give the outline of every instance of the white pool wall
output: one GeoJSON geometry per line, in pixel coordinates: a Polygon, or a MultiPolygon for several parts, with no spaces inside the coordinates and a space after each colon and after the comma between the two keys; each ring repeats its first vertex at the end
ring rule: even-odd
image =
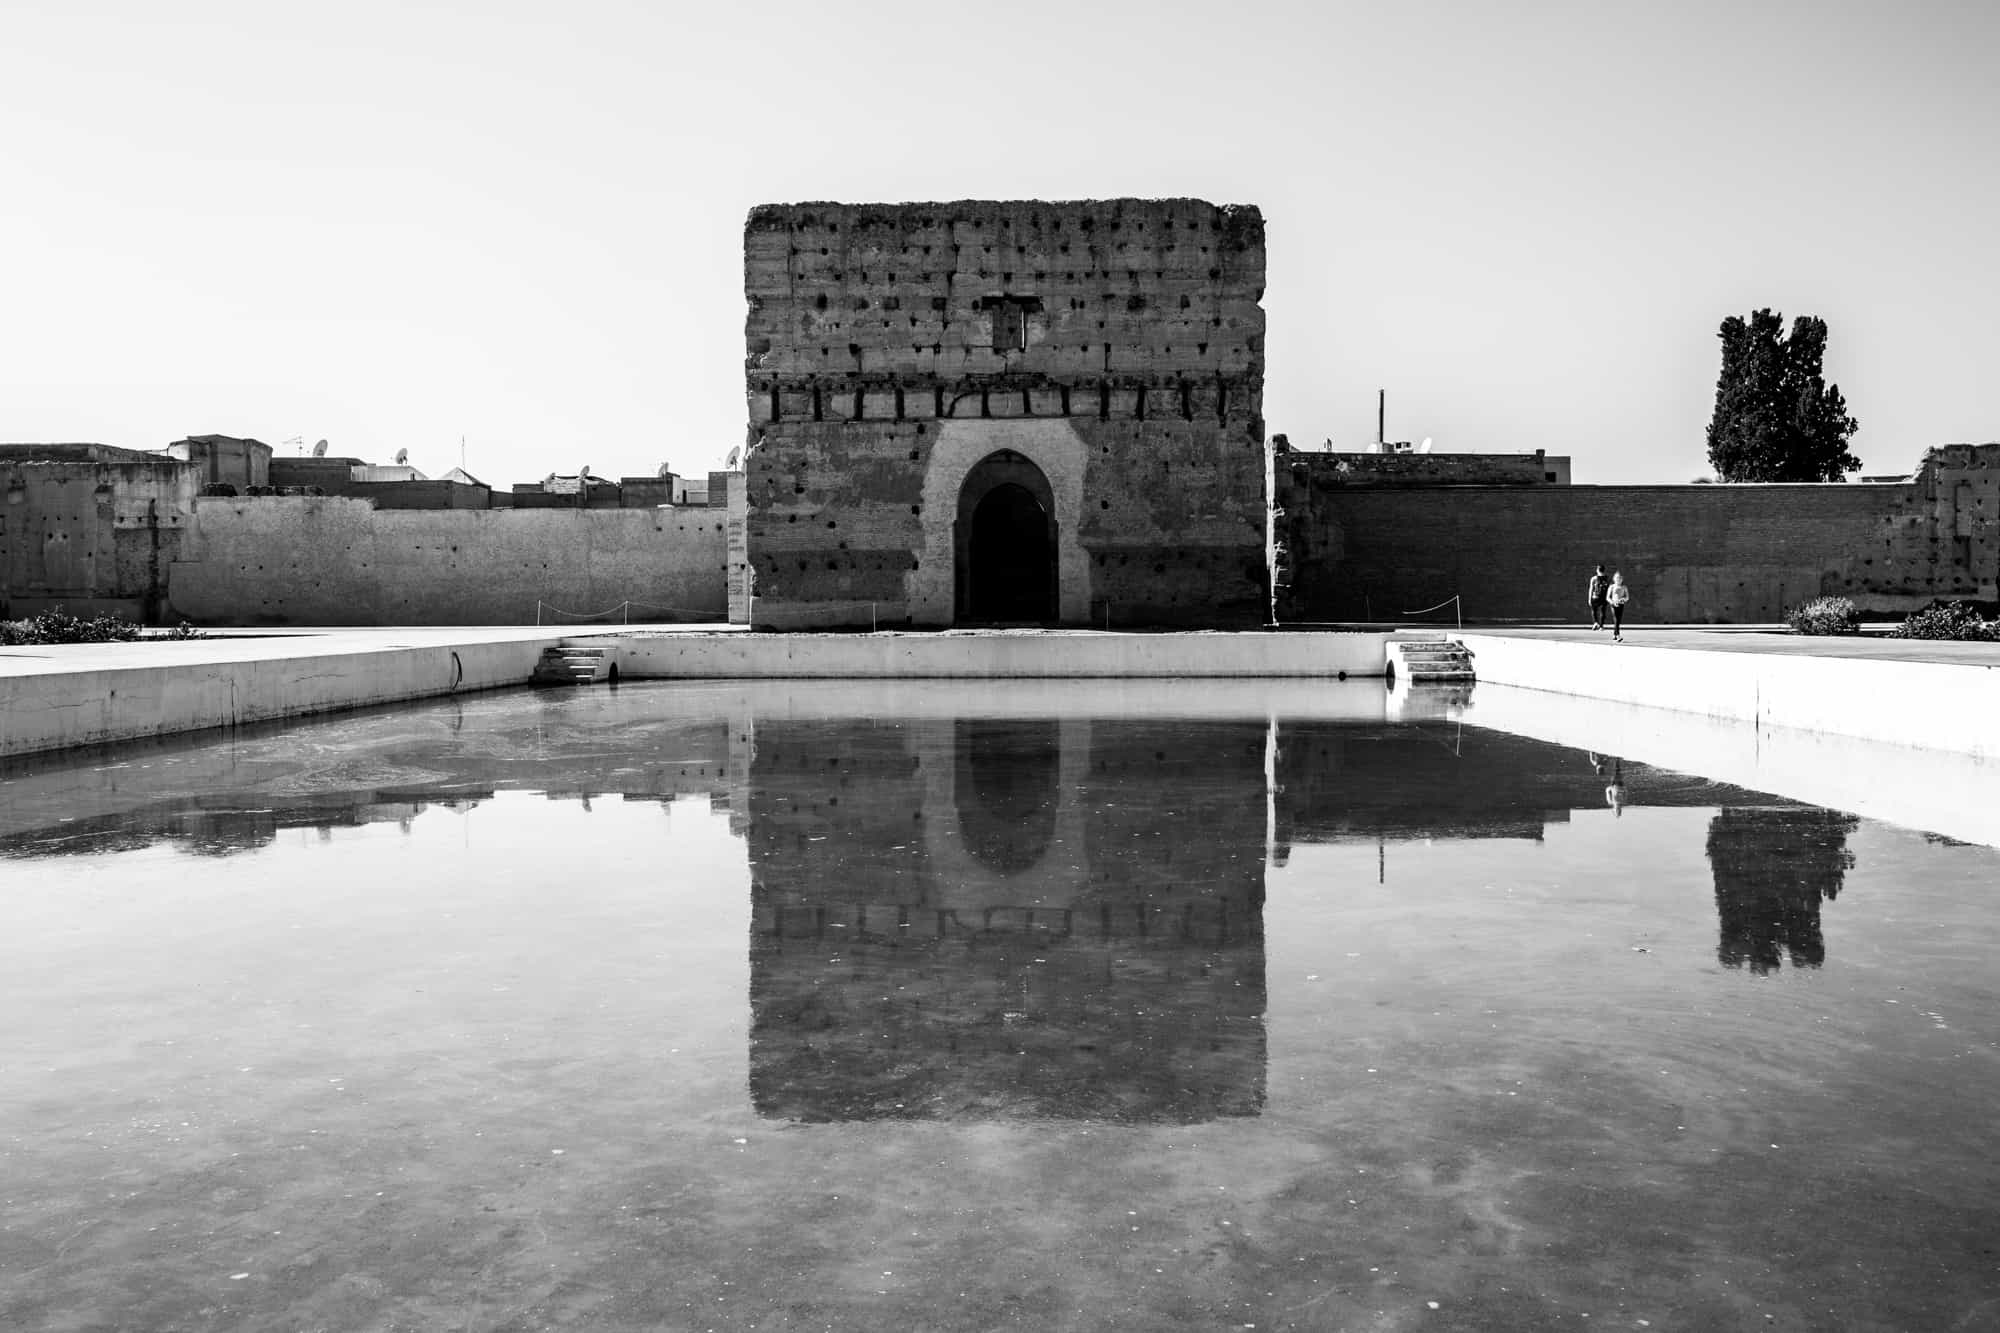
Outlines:
{"type": "Polygon", "coordinates": [[[1680,711],[1763,726],[1856,737],[1898,746],[1950,751],[1993,761],[2000,756],[2000,667],[1964,663],[1647,647],[1641,642],[1580,642],[1468,632],[1459,637],[1471,651],[1478,681],[1680,711]]]}
{"type": "Polygon", "coordinates": [[[622,678],[765,678],[928,679],[1301,677],[1382,676],[1385,670],[1387,633],[1272,633],[942,633],[828,634],[680,633],[572,641],[611,649],[622,678]]]}

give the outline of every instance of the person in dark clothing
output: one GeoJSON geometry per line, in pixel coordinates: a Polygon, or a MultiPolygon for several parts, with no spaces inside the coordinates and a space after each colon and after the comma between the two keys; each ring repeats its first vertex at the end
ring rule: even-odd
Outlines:
{"type": "Polygon", "coordinates": [[[1605,624],[1607,609],[1606,593],[1609,585],[1604,568],[1600,563],[1589,580],[1587,596],[1592,618],[1592,630],[1601,630],[1605,624]]]}

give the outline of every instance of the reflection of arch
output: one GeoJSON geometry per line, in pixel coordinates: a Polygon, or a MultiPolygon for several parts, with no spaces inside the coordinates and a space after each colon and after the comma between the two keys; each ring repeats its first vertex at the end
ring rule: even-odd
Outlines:
{"type": "Polygon", "coordinates": [[[1047,852],[1055,832],[1058,808],[1062,799],[1060,734],[1054,720],[957,719],[954,728],[954,799],[962,844],[975,859],[1004,875],[1014,875],[1034,867],[1047,852]]]}
{"type": "Polygon", "coordinates": [[[1034,462],[1011,450],[1002,449],[989,455],[969,471],[960,489],[954,533],[955,618],[961,621],[1017,622],[1055,620],[1058,606],[1057,552],[1058,540],[1054,496],[1048,479],[1034,462]]]}

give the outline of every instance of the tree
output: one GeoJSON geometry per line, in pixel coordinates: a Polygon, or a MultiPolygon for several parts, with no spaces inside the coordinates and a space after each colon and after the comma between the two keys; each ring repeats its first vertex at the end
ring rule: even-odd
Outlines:
{"type": "Polygon", "coordinates": [[[1782,315],[1760,308],[1748,320],[1732,315],[1721,324],[1722,360],[1713,415],[1708,431],[1709,457],[1720,479],[1727,482],[1804,482],[1839,481],[1862,465],[1847,447],[1859,423],[1848,415],[1838,385],[1826,385],[1821,371],[1828,325],[1816,316],[1798,316],[1788,339],[1784,334],[1782,315]]]}

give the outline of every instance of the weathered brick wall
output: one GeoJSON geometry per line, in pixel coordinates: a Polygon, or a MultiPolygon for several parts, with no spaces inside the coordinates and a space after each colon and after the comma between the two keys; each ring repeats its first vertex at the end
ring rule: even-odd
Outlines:
{"type": "Polygon", "coordinates": [[[749,624],[751,596],[747,540],[747,508],[744,474],[732,471],[724,476],[724,500],[727,567],[727,619],[732,624],[749,624]]]}
{"type": "Polygon", "coordinates": [[[58,607],[76,615],[114,615],[141,622],[160,618],[170,566],[177,555],[198,484],[195,472],[180,461],[162,458],[140,462],[0,462],[0,614],[18,618],[58,607]]]}
{"type": "Polygon", "coordinates": [[[1468,620],[1574,620],[1585,615],[1584,588],[1595,563],[1622,569],[1634,593],[1628,619],[1682,623],[1753,623],[1779,620],[1787,608],[1824,593],[1849,596],[1866,612],[1901,613],[1942,597],[1993,601],[2000,595],[2000,446],[1953,446],[1937,451],[1912,483],[1706,486],[1353,488],[1323,478],[1312,454],[1279,457],[1273,491],[1282,508],[1279,611],[1281,621],[1390,621],[1459,593],[1468,620]]]}
{"type": "Polygon", "coordinates": [[[757,625],[883,622],[947,625],[956,617],[953,532],[961,486],[975,464],[999,450],[1013,450],[1045,473],[1054,496],[1060,618],[1067,623],[1244,624],[1264,619],[1262,387],[1264,244],[1257,210],[1185,200],[769,206],[753,210],[746,228],[747,539],[757,625]]]}
{"type": "Polygon", "coordinates": [[[327,494],[344,494],[352,481],[352,469],[365,463],[359,458],[318,456],[304,457],[277,456],[270,459],[267,468],[268,485],[289,488],[304,488],[318,486],[327,494]]]}
{"type": "Polygon", "coordinates": [[[325,497],[200,498],[169,585],[173,613],[203,625],[479,625],[561,623],[633,603],[632,620],[723,620],[726,614],[726,536],[723,511],[654,509],[533,509],[378,510],[364,499],[325,497]]]}

